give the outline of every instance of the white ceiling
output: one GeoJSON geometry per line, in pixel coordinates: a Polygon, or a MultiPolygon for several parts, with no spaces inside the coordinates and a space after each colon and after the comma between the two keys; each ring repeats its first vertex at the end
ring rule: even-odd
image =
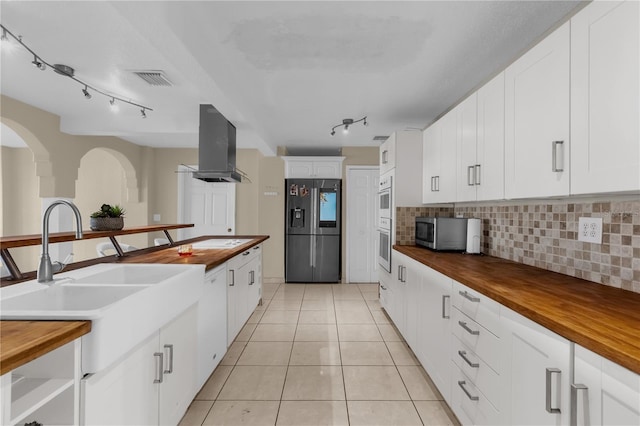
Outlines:
{"type": "MultiPolygon", "coordinates": [[[[42,72],[32,65],[33,56],[20,47],[1,54],[1,93],[60,116],[62,131],[73,134],[118,136],[137,144],[158,147],[197,147],[198,104],[211,103],[238,127],[238,148],[258,148],[266,155],[274,154],[279,146],[312,147],[378,145],[372,137],[407,128],[424,128],[469,92],[497,73],[581,4],[577,1],[341,1],[229,2],[207,1],[120,1],[62,2],[0,1],[0,21],[47,62],[67,64],[75,69],[76,77],[107,92],[154,109],[142,120],[138,108],[122,105],[116,115],[109,110],[108,98],[95,94],[91,100],[84,99],[79,84],[48,69],[42,72]],[[173,87],[152,87],[132,74],[131,70],[164,70],[173,87]],[[344,118],[359,119],[366,115],[370,126],[354,125],[350,134],[330,136],[330,129],[344,118]]],[[[9,133],[2,127],[2,140],[9,133]]]]}

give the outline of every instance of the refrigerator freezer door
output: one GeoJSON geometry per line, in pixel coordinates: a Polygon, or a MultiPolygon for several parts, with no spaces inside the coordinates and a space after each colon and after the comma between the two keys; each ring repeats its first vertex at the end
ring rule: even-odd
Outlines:
{"type": "Polygon", "coordinates": [[[321,236],[316,236],[314,268],[313,282],[339,282],[340,278],[340,235],[323,235],[321,236]]]}
{"type": "Polygon", "coordinates": [[[314,180],[310,179],[286,179],[286,187],[288,191],[286,199],[286,231],[287,235],[308,235],[313,234],[314,224],[313,225],[314,209],[313,194],[314,180]]]}
{"type": "Polygon", "coordinates": [[[312,254],[315,249],[315,236],[309,235],[287,235],[286,248],[286,264],[285,277],[287,282],[313,282],[312,254]]]}
{"type": "Polygon", "coordinates": [[[337,236],[341,234],[341,181],[338,179],[319,179],[315,181],[314,200],[315,222],[313,226],[311,234],[326,235],[335,235],[337,236]]]}

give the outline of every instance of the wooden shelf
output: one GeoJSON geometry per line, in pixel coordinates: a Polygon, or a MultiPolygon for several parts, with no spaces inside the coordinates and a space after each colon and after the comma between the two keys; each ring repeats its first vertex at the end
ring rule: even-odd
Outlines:
{"type": "MultiPolygon", "coordinates": [[[[194,227],[194,224],[166,224],[164,225],[152,225],[127,228],[117,231],[93,231],[89,230],[83,231],[83,240],[110,237],[133,234],[161,231],[194,227]]],[[[37,245],[42,244],[42,234],[32,234],[30,235],[0,237],[0,246],[4,249],[37,245]]],[[[62,242],[75,241],[75,232],[60,232],[49,234],[49,243],[58,243],[62,242]]]]}

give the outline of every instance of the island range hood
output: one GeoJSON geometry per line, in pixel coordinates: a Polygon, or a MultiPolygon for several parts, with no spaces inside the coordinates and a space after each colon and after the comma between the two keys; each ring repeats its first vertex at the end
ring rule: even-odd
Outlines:
{"type": "Polygon", "coordinates": [[[208,182],[241,182],[241,176],[236,169],[236,127],[230,122],[214,107],[208,104],[200,104],[199,144],[199,160],[198,171],[193,172],[193,177],[208,182]]]}

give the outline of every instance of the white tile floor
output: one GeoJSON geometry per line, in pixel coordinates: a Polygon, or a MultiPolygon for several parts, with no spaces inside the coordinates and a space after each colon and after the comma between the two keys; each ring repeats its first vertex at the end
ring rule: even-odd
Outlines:
{"type": "Polygon", "coordinates": [[[263,305],[256,309],[215,371],[190,406],[180,425],[389,425],[454,425],[458,424],[425,372],[379,305],[377,284],[263,284],[263,305]]]}

